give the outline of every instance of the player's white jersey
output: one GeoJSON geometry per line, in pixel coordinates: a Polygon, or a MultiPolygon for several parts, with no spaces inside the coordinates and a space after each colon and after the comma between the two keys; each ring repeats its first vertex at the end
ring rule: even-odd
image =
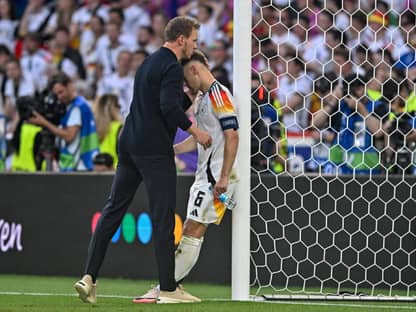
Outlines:
{"type": "MultiPolygon", "coordinates": [[[[198,143],[198,164],[195,179],[195,184],[210,182],[214,186],[216,181],[219,179],[222,167],[224,155],[224,136],[223,132],[225,129],[238,128],[237,113],[235,103],[233,103],[231,94],[229,90],[217,81],[215,81],[207,92],[199,95],[195,102],[195,115],[198,127],[203,130],[207,131],[212,137],[212,146],[206,150],[198,143]]],[[[233,172],[230,177],[230,182],[237,179],[234,170],[235,164],[234,162],[233,172]]]]}

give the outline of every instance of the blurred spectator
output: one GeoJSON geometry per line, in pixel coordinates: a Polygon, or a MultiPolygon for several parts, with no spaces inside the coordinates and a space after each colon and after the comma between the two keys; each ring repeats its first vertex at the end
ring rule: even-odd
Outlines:
{"type": "Polygon", "coordinates": [[[164,30],[168,21],[166,15],[162,12],[160,11],[153,14],[152,19],[152,25],[151,25],[155,35],[155,39],[154,41],[156,46],[160,47],[163,45],[164,39],[164,30]]]}
{"type": "Polygon", "coordinates": [[[280,76],[279,85],[277,92],[283,115],[283,122],[288,131],[301,132],[308,127],[309,120],[310,98],[312,91],[312,80],[309,75],[305,74],[305,62],[300,58],[295,55],[289,55],[287,58],[287,73],[280,76]]]}
{"type": "Polygon", "coordinates": [[[7,78],[6,71],[6,65],[9,60],[11,56],[11,52],[10,51],[7,47],[6,45],[0,44],[0,114],[4,114],[5,104],[5,90],[7,78]]]}
{"type": "Polygon", "coordinates": [[[230,81],[229,80],[228,75],[228,71],[222,66],[216,66],[211,69],[211,72],[217,81],[218,81],[227,88],[227,89],[232,90],[232,86],[230,81]]]}
{"type": "Polygon", "coordinates": [[[99,153],[94,157],[93,162],[94,167],[93,171],[98,172],[103,172],[114,171],[114,161],[112,155],[111,155],[107,153],[99,153]]]}
{"type": "Polygon", "coordinates": [[[58,27],[62,27],[63,26],[68,27],[71,25],[72,17],[75,11],[76,7],[76,0],[57,0],[55,10],[49,20],[46,29],[46,33],[51,36],[56,31],[58,27]]]}
{"type": "Polygon", "coordinates": [[[209,62],[210,68],[223,67],[227,72],[228,80],[232,81],[232,73],[233,67],[232,60],[228,52],[229,47],[225,39],[217,39],[213,41],[212,45],[208,47],[209,62]]]}
{"type": "Polygon", "coordinates": [[[311,148],[311,159],[307,165],[307,170],[328,174],[334,174],[336,171],[336,165],[340,165],[343,161],[343,156],[342,151],[336,143],[341,116],[337,113],[339,109],[339,103],[343,95],[342,86],[337,79],[338,75],[333,72],[328,72],[314,82],[314,94],[312,98],[312,102],[314,106],[319,106],[315,110],[312,116],[312,135],[314,140],[314,144],[311,148]]]}
{"type": "Polygon", "coordinates": [[[357,10],[356,12],[351,15],[351,27],[348,27],[345,32],[347,38],[347,42],[343,42],[351,49],[355,48],[360,44],[363,31],[367,25],[367,15],[363,12],[361,10],[357,10]]]}
{"type": "Polygon", "coordinates": [[[150,55],[144,50],[138,50],[133,53],[131,67],[130,75],[134,77],[138,69],[145,59],[145,58],[150,55]]]}
{"type": "Polygon", "coordinates": [[[299,38],[291,31],[288,30],[293,26],[293,22],[296,18],[296,13],[293,8],[289,7],[278,8],[278,21],[275,25],[271,26],[271,39],[278,47],[278,54],[280,50],[279,47],[282,44],[289,44],[295,47],[300,43],[299,38]]]}
{"type": "Polygon", "coordinates": [[[117,143],[119,134],[122,127],[122,118],[120,114],[120,106],[118,102],[118,96],[111,94],[105,94],[99,97],[94,107],[94,113],[96,124],[97,129],[97,133],[100,145],[100,152],[109,154],[112,158],[114,164],[116,167],[118,162],[117,149],[117,143]]]}
{"type": "Polygon", "coordinates": [[[107,23],[106,30],[106,35],[101,38],[97,44],[96,52],[97,54],[97,63],[102,66],[104,75],[108,75],[116,72],[117,66],[117,59],[120,52],[124,50],[129,50],[128,47],[121,43],[120,38],[120,24],[114,23],[107,23]]]}
{"type": "Polygon", "coordinates": [[[150,26],[141,26],[138,31],[137,40],[138,45],[138,49],[143,50],[144,50],[149,54],[151,54],[160,48],[158,38],[156,37],[152,27],[150,26]]]}
{"type": "Polygon", "coordinates": [[[108,6],[102,5],[100,0],[88,0],[83,2],[86,3],[73,13],[70,29],[70,34],[72,39],[79,39],[82,33],[88,26],[92,16],[96,15],[100,16],[106,23],[108,20],[108,6]]]}
{"type": "Polygon", "coordinates": [[[19,31],[19,37],[25,37],[26,34],[30,32],[44,34],[48,23],[53,13],[51,9],[45,5],[44,0],[30,0],[25,10],[22,18],[20,22],[19,31]]]}
{"type": "Polygon", "coordinates": [[[312,71],[316,74],[319,75],[324,72],[324,65],[331,61],[334,49],[344,43],[343,37],[342,33],[338,30],[334,28],[330,28],[324,33],[323,40],[320,36],[311,42],[309,46],[305,51],[304,56],[306,62],[308,62],[307,68],[312,71]]]}
{"type": "Polygon", "coordinates": [[[6,45],[10,50],[14,50],[14,41],[17,27],[19,22],[15,18],[10,0],[0,0],[0,44],[6,45]]]}
{"type": "Polygon", "coordinates": [[[407,51],[402,33],[395,27],[389,27],[390,22],[387,16],[378,11],[374,11],[368,18],[368,25],[364,31],[362,39],[362,43],[369,47],[372,52],[377,51],[381,49],[385,49],[389,51],[395,60],[399,58],[401,54],[407,51]]]}
{"type": "Polygon", "coordinates": [[[364,77],[355,77],[351,79],[348,76],[344,85],[344,92],[347,96],[341,101],[337,114],[341,114],[340,123],[336,130],[339,136],[338,141],[343,153],[343,163],[340,169],[342,174],[381,174],[381,168],[380,166],[381,162],[380,154],[374,145],[375,139],[383,137],[382,124],[387,113],[387,107],[382,101],[371,101],[365,94],[365,86],[364,77]]]}
{"type": "Polygon", "coordinates": [[[117,60],[116,72],[105,76],[98,82],[97,97],[106,94],[113,94],[118,96],[120,107],[120,111],[124,120],[126,118],[130,108],[131,101],[133,97],[134,77],[130,73],[132,58],[132,54],[128,51],[121,51],[118,55],[117,60]]]}
{"type": "MultiPolygon", "coordinates": [[[[133,51],[137,49],[136,38],[137,36],[131,34],[131,32],[126,32],[122,31],[122,29],[120,26],[120,32],[119,41],[124,45],[129,48],[130,51],[133,51]]],[[[111,8],[109,11],[109,19],[108,23],[112,23],[117,24],[121,26],[124,24],[124,19],[125,19],[123,11],[121,8],[111,8]]]]}
{"type": "Polygon", "coordinates": [[[41,36],[37,33],[29,33],[25,36],[24,43],[25,52],[20,62],[24,75],[31,78],[34,84],[36,92],[40,93],[46,88],[48,81],[48,76],[49,64],[51,60],[51,55],[46,51],[40,48],[42,41],[41,36]]]}
{"type": "Polygon", "coordinates": [[[97,15],[91,16],[90,27],[83,32],[81,36],[80,43],[80,52],[83,58],[84,63],[86,68],[86,75],[88,83],[91,84],[95,83],[96,79],[97,69],[97,44],[100,39],[104,35],[105,29],[105,23],[103,19],[97,15]]]}
{"type": "Polygon", "coordinates": [[[55,126],[43,116],[36,112],[33,113],[34,117],[30,118],[29,122],[44,127],[60,139],[59,168],[61,172],[93,170],[93,158],[99,150],[99,144],[95,126],[94,116],[85,99],[77,95],[74,84],[67,75],[60,73],[52,77],[49,86],[53,93],[59,101],[67,106],[67,110],[61,121],[60,127],[55,126]]]}
{"type": "Polygon", "coordinates": [[[264,72],[261,76],[262,85],[257,74],[252,74],[252,93],[251,116],[252,131],[251,146],[252,162],[255,169],[261,171],[266,170],[271,173],[272,172],[279,173],[284,171],[286,165],[287,151],[286,132],[283,124],[281,121],[279,102],[275,99],[273,93],[277,85],[276,78],[272,72],[264,72]]]}
{"type": "Polygon", "coordinates": [[[124,22],[122,28],[123,33],[128,33],[135,38],[137,37],[137,33],[140,27],[145,26],[151,26],[151,19],[149,13],[147,12],[136,3],[132,0],[121,0],[120,3],[124,13],[124,22]]]}
{"type": "Polygon", "coordinates": [[[399,84],[393,79],[387,79],[383,86],[383,97],[389,105],[390,111],[388,118],[383,127],[385,131],[385,146],[389,147],[385,152],[386,156],[385,160],[390,172],[397,174],[411,174],[416,172],[414,170],[415,166],[412,155],[416,146],[416,121],[415,116],[407,112],[405,100],[409,94],[409,87],[407,83],[403,82],[399,84]]]}
{"type": "Polygon", "coordinates": [[[53,63],[56,65],[57,69],[62,71],[74,79],[75,78],[86,79],[86,73],[82,57],[78,50],[70,47],[70,42],[69,31],[67,27],[63,26],[57,28],[55,32],[53,44],[53,63]]]}
{"type": "Polygon", "coordinates": [[[13,133],[18,121],[18,115],[16,109],[16,98],[23,96],[33,96],[35,93],[35,87],[32,78],[24,75],[21,68],[20,63],[17,59],[11,58],[6,64],[6,72],[7,80],[5,84],[5,98],[4,113],[10,121],[8,125],[8,132],[13,133]]]}

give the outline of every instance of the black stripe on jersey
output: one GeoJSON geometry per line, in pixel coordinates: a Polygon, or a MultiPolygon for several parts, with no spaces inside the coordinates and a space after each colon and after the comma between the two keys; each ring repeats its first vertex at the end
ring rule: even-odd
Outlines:
{"type": "Polygon", "coordinates": [[[213,175],[210,167],[211,161],[212,153],[211,153],[208,159],[207,164],[206,175],[207,173],[208,182],[214,187],[216,183],[216,181],[213,175]]]}
{"type": "Polygon", "coordinates": [[[238,121],[236,116],[228,116],[230,117],[225,117],[220,119],[219,122],[220,120],[221,127],[223,131],[230,129],[232,129],[237,130],[239,127],[238,121]]]}

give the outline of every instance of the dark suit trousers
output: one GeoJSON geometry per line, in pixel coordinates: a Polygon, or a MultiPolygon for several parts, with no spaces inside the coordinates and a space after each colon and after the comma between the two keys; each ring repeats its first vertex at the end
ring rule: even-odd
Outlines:
{"type": "Polygon", "coordinates": [[[153,226],[153,240],[159,276],[160,290],[171,291],[176,289],[176,284],[174,278],[175,263],[174,248],[174,214],[176,202],[176,169],[173,157],[168,155],[154,156],[138,156],[127,153],[120,153],[119,160],[112,186],[110,195],[107,201],[90,242],[85,273],[97,278],[99,270],[102,264],[109,242],[119,226],[140,184],[143,180],[148,194],[151,218],[153,226]]]}

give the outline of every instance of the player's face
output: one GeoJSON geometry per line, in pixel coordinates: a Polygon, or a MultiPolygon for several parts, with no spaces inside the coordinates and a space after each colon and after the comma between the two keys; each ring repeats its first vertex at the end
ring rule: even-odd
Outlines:
{"type": "Polygon", "coordinates": [[[193,53],[197,47],[198,33],[197,29],[193,29],[189,38],[185,38],[185,40],[183,48],[183,56],[186,58],[190,58],[193,53]]]}
{"type": "Polygon", "coordinates": [[[196,72],[195,63],[191,62],[184,66],[184,76],[186,84],[190,90],[192,94],[196,94],[200,89],[200,79],[196,72]]]}

